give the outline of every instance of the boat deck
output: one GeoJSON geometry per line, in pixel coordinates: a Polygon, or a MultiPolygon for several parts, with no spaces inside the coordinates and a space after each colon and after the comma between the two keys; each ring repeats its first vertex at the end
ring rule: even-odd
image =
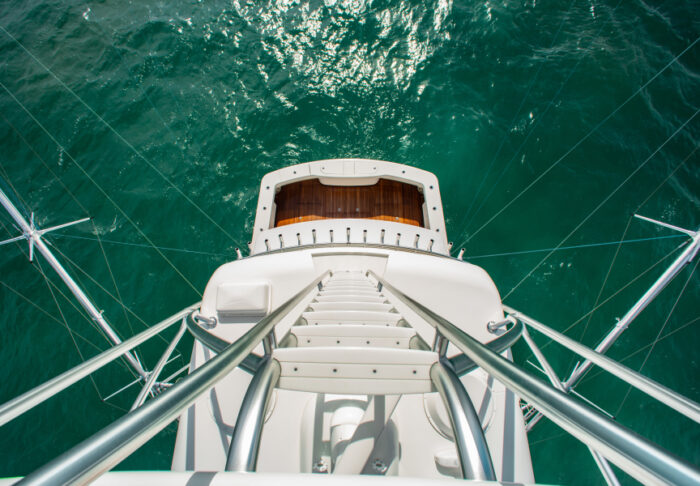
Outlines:
{"type": "Polygon", "coordinates": [[[420,227],[424,227],[423,207],[424,201],[423,195],[416,186],[387,179],[380,179],[376,184],[368,186],[330,186],[322,184],[317,178],[284,185],[275,198],[276,207],[275,227],[322,219],[373,219],[391,221],[420,227]]]}

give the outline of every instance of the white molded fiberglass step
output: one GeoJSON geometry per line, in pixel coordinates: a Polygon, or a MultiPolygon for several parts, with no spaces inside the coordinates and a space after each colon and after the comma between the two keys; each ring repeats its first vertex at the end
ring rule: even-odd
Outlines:
{"type": "Polygon", "coordinates": [[[392,304],[357,302],[313,302],[308,305],[314,311],[346,311],[351,310],[364,311],[387,312],[393,308],[392,304]]]}
{"type": "Polygon", "coordinates": [[[321,290],[377,290],[377,287],[372,285],[368,283],[356,283],[352,284],[344,283],[332,284],[330,283],[322,286],[321,290]]]}
{"type": "Polygon", "coordinates": [[[347,279],[356,280],[367,280],[365,273],[361,271],[345,272],[338,272],[334,272],[329,280],[333,281],[342,280],[349,280],[347,279]]]}
{"type": "Polygon", "coordinates": [[[339,284],[355,284],[366,285],[372,283],[364,277],[363,278],[345,279],[331,279],[326,282],[326,285],[339,284]]]}
{"type": "Polygon", "coordinates": [[[426,393],[433,391],[430,376],[430,367],[439,360],[437,353],[430,351],[365,347],[332,347],[276,348],[271,356],[281,364],[281,372],[278,387],[283,389],[325,393],[364,394],[393,394],[426,393]]]}
{"type": "Polygon", "coordinates": [[[381,304],[386,302],[386,298],[377,293],[373,295],[320,295],[315,298],[315,302],[360,302],[377,303],[381,304]]]}
{"type": "Polygon", "coordinates": [[[347,325],[374,325],[395,326],[402,316],[398,313],[349,310],[341,310],[339,311],[328,311],[306,312],[302,313],[302,318],[306,321],[308,325],[330,325],[334,324],[347,325]]]}
{"type": "Polygon", "coordinates": [[[345,276],[340,276],[342,275],[336,274],[332,275],[330,279],[326,282],[343,282],[347,281],[360,282],[368,282],[369,280],[365,274],[359,273],[354,274],[349,274],[345,276]]]}
{"type": "Polygon", "coordinates": [[[355,346],[364,347],[369,346],[408,349],[411,338],[415,336],[415,331],[411,328],[391,326],[333,325],[323,326],[293,326],[290,331],[297,337],[297,347],[322,346],[355,346]]]}
{"type": "Polygon", "coordinates": [[[351,290],[321,290],[318,294],[319,296],[340,295],[359,295],[363,296],[367,295],[367,296],[371,295],[376,296],[381,294],[377,289],[367,290],[357,290],[353,289],[351,290]]]}

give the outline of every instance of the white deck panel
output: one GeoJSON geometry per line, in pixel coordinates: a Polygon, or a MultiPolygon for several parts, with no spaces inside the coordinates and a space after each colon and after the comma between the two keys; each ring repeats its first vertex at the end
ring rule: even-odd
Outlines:
{"type": "Polygon", "coordinates": [[[392,304],[360,302],[349,302],[345,301],[343,302],[313,302],[309,304],[310,308],[317,312],[326,311],[364,311],[387,312],[394,308],[392,304]]]}
{"type": "Polygon", "coordinates": [[[311,347],[278,349],[273,352],[273,357],[279,361],[281,366],[280,388],[292,390],[332,393],[371,394],[391,394],[424,393],[432,391],[432,383],[430,379],[430,368],[438,359],[437,353],[426,351],[364,347],[311,347]]]}
{"type": "MultiPolygon", "coordinates": [[[[269,282],[269,309],[275,309],[328,268],[338,277],[342,268],[372,269],[394,286],[483,342],[494,338],[486,329],[486,323],[503,317],[498,292],[486,273],[479,268],[464,262],[429,254],[376,248],[344,246],[265,254],[232,262],[219,268],[210,281],[203,296],[202,314],[216,317],[216,293],[219,285],[227,283],[269,282]]],[[[327,348],[326,361],[316,362],[310,356],[286,362],[285,367],[295,362],[305,367],[308,377],[286,376],[284,386],[338,393],[382,393],[415,391],[400,399],[391,419],[396,426],[401,452],[397,470],[401,478],[446,478],[455,472],[438,468],[437,462],[448,460],[454,445],[427,416],[425,398],[435,394],[428,391],[429,380],[405,379],[406,364],[398,364],[395,371],[391,363],[367,362],[343,363],[337,372],[342,378],[332,378],[332,365],[345,359],[338,351],[349,347],[345,343],[329,345],[320,340],[309,347],[297,348],[301,353],[327,348]],[[376,378],[367,378],[378,364],[376,378]]],[[[185,468],[189,443],[195,448],[193,466],[200,470],[220,470],[224,467],[227,446],[250,375],[237,370],[191,411],[181,416],[176,448],[179,467],[185,468]]],[[[324,294],[314,289],[296,309],[297,314],[286,319],[275,331],[279,340],[296,324],[306,321],[310,326],[294,326],[295,330],[312,338],[331,339],[341,336],[360,338],[360,328],[365,327],[367,336],[383,337],[378,329],[400,333],[415,332],[426,343],[432,342],[434,329],[399,302],[390,292],[382,288],[381,295],[389,301],[392,311],[347,310],[347,302],[338,302],[344,309],[307,311],[313,300],[324,294]],[[413,328],[395,327],[402,319],[413,328]]],[[[461,379],[479,412],[485,410],[486,435],[498,479],[527,483],[533,481],[528,448],[517,397],[493,383],[487,388],[470,378],[476,371],[461,379]]],[[[263,433],[258,468],[263,473],[294,473],[300,471],[305,448],[308,405],[322,395],[316,393],[277,389],[263,433]]],[[[255,320],[222,320],[211,332],[225,339],[234,340],[255,324],[255,320]]],[[[378,295],[373,284],[357,282],[359,275],[351,275],[353,282],[326,282],[322,292],[351,292],[378,295]]],[[[374,345],[354,346],[362,353],[375,350],[415,352],[405,348],[403,343],[394,349],[383,349],[374,345]]],[[[200,350],[195,366],[205,362],[200,350]]],[[[319,423],[327,424],[332,416],[324,415],[319,423]]]]}
{"type": "Polygon", "coordinates": [[[365,290],[366,289],[333,289],[325,290],[325,288],[319,292],[318,296],[344,295],[356,295],[360,296],[371,295],[375,296],[378,295],[384,295],[374,288],[365,290]]]}
{"type": "Polygon", "coordinates": [[[352,303],[353,302],[357,303],[361,302],[372,303],[377,303],[381,304],[386,302],[385,298],[377,293],[373,295],[320,295],[315,298],[315,302],[328,302],[339,303],[348,302],[352,303]]]}
{"type": "Polygon", "coordinates": [[[359,310],[358,311],[346,310],[338,310],[336,311],[328,311],[306,312],[302,314],[303,319],[311,326],[329,324],[371,325],[396,325],[401,318],[401,314],[387,312],[359,310]]]}

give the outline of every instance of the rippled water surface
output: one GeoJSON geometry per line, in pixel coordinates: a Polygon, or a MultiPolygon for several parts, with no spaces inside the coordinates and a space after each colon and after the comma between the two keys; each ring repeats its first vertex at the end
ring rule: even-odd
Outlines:
{"type": "MultiPolygon", "coordinates": [[[[376,158],[414,165],[439,176],[450,240],[491,274],[505,302],[593,346],[661,272],[684,239],[674,232],[630,218],[636,212],[694,230],[700,223],[700,158],[695,151],[700,130],[700,6],[694,0],[360,1],[8,1],[0,1],[0,185],[43,227],[90,215],[93,221],[48,236],[66,265],[125,337],[197,300],[213,270],[249,242],[260,177],[269,171],[294,163],[333,157],[376,158]]],[[[3,402],[107,347],[106,342],[65,296],[66,289],[42,261],[27,263],[25,245],[0,246],[0,353],[3,402]]],[[[1,428],[0,471],[1,476],[26,474],[123,414],[137,393],[134,387],[103,401],[133,378],[117,363],[1,428]]],[[[699,401],[698,310],[700,280],[692,263],[632,325],[609,353],[631,367],[699,401]]],[[[576,390],[619,420],[695,464],[700,463],[700,427],[594,369],[576,390]]],[[[529,435],[537,481],[591,484],[602,482],[587,449],[545,419],[529,435]]],[[[169,469],[176,427],[171,425],[119,466],[123,469],[169,469]]],[[[574,359],[558,347],[549,345],[544,351],[562,377],[570,372],[574,359]]],[[[157,340],[140,350],[147,364],[153,366],[165,344],[157,340]]],[[[185,340],[167,371],[176,371],[188,358],[191,341],[185,340]]],[[[17,234],[7,215],[0,215],[0,240],[17,234]]],[[[527,350],[518,344],[514,357],[536,375],[527,350]]]]}

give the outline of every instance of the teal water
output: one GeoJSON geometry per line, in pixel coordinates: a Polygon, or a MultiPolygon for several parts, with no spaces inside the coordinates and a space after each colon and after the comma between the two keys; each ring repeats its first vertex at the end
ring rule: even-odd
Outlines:
{"type": "MultiPolygon", "coordinates": [[[[154,323],[197,299],[213,270],[249,242],[259,180],[266,172],[294,163],[333,157],[377,158],[418,166],[439,176],[450,240],[491,274],[505,302],[593,346],[664,268],[682,241],[670,231],[630,218],[636,212],[695,230],[700,222],[700,158],[695,151],[700,130],[700,42],[700,5],[693,0],[351,1],[51,1],[1,1],[0,10],[0,165],[3,186],[44,227],[90,215],[94,221],[49,236],[65,263],[124,337],[154,323]],[[619,245],[589,245],[622,240],[639,240],[619,245]],[[134,312],[127,314],[110,294],[134,312]],[[600,304],[591,317],[578,320],[600,304]]],[[[106,342],[62,294],[66,289],[47,268],[27,262],[25,245],[0,246],[0,376],[0,402],[7,400],[105,348],[106,342]]],[[[0,429],[0,476],[26,474],[122,415],[137,393],[134,387],[106,401],[101,400],[133,379],[116,363],[0,429]]],[[[610,356],[699,401],[698,304],[700,278],[691,265],[643,313],[610,351],[610,356]]],[[[595,369],[576,390],[614,415],[618,421],[696,464],[700,463],[700,427],[595,369]]],[[[586,449],[545,419],[529,434],[537,481],[579,484],[603,483],[586,449]]],[[[169,469],[176,427],[171,425],[120,465],[119,469],[169,469]]],[[[554,345],[543,349],[559,374],[567,376],[574,364],[570,355],[554,345]]],[[[148,365],[154,365],[164,344],[156,340],[139,351],[148,365]]],[[[184,340],[170,372],[186,363],[192,340],[184,340]]],[[[0,215],[0,239],[16,234],[6,215],[0,215]]],[[[534,372],[526,349],[518,344],[514,357],[534,372]]]]}

